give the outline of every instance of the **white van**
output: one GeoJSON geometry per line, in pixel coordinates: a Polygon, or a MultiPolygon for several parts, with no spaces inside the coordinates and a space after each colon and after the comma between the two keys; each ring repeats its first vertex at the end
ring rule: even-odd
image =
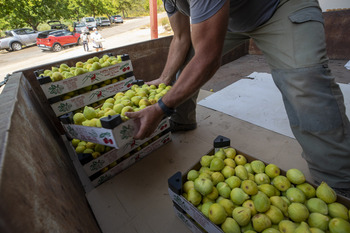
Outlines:
{"type": "Polygon", "coordinates": [[[81,21],[85,23],[89,29],[90,30],[96,27],[97,27],[96,20],[95,21],[94,17],[83,17],[81,21]]]}

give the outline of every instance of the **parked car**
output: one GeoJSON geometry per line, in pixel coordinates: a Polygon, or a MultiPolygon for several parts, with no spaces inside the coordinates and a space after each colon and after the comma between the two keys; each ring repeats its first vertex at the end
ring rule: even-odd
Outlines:
{"type": "Polygon", "coordinates": [[[8,51],[16,51],[21,50],[23,46],[28,46],[35,45],[37,36],[38,36],[39,32],[29,28],[22,28],[20,29],[16,29],[10,30],[5,32],[5,37],[0,39],[0,51],[1,49],[5,49],[8,51]]]}
{"type": "Polygon", "coordinates": [[[123,23],[123,19],[122,16],[118,15],[115,15],[110,17],[112,23],[123,23]]]}
{"type": "Polygon", "coordinates": [[[47,24],[49,25],[51,29],[67,29],[68,27],[67,25],[63,24],[58,20],[51,20],[53,21],[48,21],[47,24]]]}
{"type": "Polygon", "coordinates": [[[106,17],[97,17],[95,18],[97,26],[109,26],[111,25],[110,20],[106,17]]]}
{"type": "Polygon", "coordinates": [[[85,23],[81,22],[74,22],[73,25],[73,31],[81,34],[85,32],[88,32],[89,30],[88,26],[85,23]]]}
{"type": "Polygon", "coordinates": [[[82,18],[81,22],[84,22],[87,26],[89,29],[90,30],[91,30],[96,27],[97,27],[96,21],[94,17],[86,17],[82,18]]]}
{"type": "Polygon", "coordinates": [[[37,38],[37,45],[40,49],[45,50],[51,50],[55,52],[61,51],[64,47],[72,45],[79,45],[80,43],[80,34],[75,32],[71,32],[66,30],[56,30],[52,31],[51,30],[40,33],[39,34],[37,38]]]}

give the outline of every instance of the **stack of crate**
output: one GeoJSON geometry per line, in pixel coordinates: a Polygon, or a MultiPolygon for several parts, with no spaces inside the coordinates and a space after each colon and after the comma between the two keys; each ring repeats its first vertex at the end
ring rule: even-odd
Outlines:
{"type": "MultiPolygon", "coordinates": [[[[100,145],[108,149],[104,153],[97,157],[90,153],[76,153],[82,168],[94,187],[96,187],[152,152],[154,150],[171,141],[171,134],[169,130],[169,121],[166,117],[161,121],[156,130],[150,137],[143,140],[134,140],[133,135],[138,130],[137,126],[133,120],[123,121],[119,115],[108,116],[100,119],[102,127],[92,127],[74,124],[73,119],[73,115],[77,112],[82,111],[85,106],[97,107],[108,98],[112,98],[116,93],[128,91],[133,84],[142,84],[143,82],[135,79],[133,72],[133,68],[128,54],[114,56],[119,58],[119,62],[115,64],[75,76],[56,81],[52,80],[51,76],[46,76],[44,70],[38,70],[34,72],[47,99],[51,107],[55,114],[60,120],[65,131],[68,139],[73,140],[73,139],[100,145]]],[[[71,143],[69,149],[75,151],[75,146],[71,143]]],[[[113,56],[111,53],[106,55],[113,56]]]]}

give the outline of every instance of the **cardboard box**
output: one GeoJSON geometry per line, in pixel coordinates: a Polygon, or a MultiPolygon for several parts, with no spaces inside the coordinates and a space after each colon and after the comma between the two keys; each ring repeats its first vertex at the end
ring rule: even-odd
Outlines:
{"type": "Polygon", "coordinates": [[[102,169],[106,166],[119,159],[130,152],[141,146],[148,141],[154,137],[169,129],[169,127],[170,127],[168,118],[166,118],[159,124],[160,128],[159,126],[154,133],[149,137],[145,139],[141,140],[135,140],[133,139],[128,143],[118,149],[114,149],[108,152],[103,154],[97,158],[92,160],[89,162],[83,165],[83,168],[87,175],[90,176],[94,174],[102,169]]]}
{"type": "MultiPolygon", "coordinates": [[[[128,55],[124,55],[126,60],[124,60],[119,63],[94,71],[86,73],[66,79],[60,81],[52,82],[50,80],[46,83],[41,84],[41,87],[47,99],[65,94],[78,89],[93,85],[130,72],[133,71],[132,65],[128,55]]],[[[40,78],[38,78],[38,79],[40,83],[40,78]]]]}
{"type": "Polygon", "coordinates": [[[83,107],[115,95],[118,92],[124,91],[128,89],[132,84],[135,80],[134,75],[124,80],[120,81],[103,87],[87,92],[74,97],[63,101],[59,101],[52,104],[51,103],[51,107],[57,116],[60,116],[73,111],[79,109],[83,107]]]}
{"type": "MultiPolygon", "coordinates": [[[[111,129],[94,127],[89,127],[80,125],[68,124],[63,124],[64,129],[69,137],[104,145],[117,148],[118,149],[129,146],[127,144],[133,143],[133,138],[134,134],[138,128],[134,120],[128,120],[111,129]]],[[[167,117],[161,121],[156,130],[156,132],[160,132],[170,127],[169,122],[167,117]]]]}
{"type": "MultiPolygon", "coordinates": [[[[183,174],[180,172],[176,173],[168,179],[168,190],[170,197],[174,204],[177,208],[176,212],[180,219],[189,227],[192,232],[197,232],[224,233],[219,226],[211,222],[197,207],[193,205],[182,196],[183,191],[182,190],[183,184],[187,179],[187,174],[191,169],[200,170],[201,165],[199,160],[196,164],[191,167],[183,174]],[[195,225],[197,224],[201,226],[199,228],[193,227],[193,224],[195,225]],[[192,225],[189,221],[194,221],[192,225]]],[[[350,199],[337,195],[337,202],[344,204],[350,210],[350,199]]],[[[259,160],[263,162],[267,165],[268,163],[247,154],[241,151],[236,150],[237,154],[244,155],[247,159],[248,163],[254,160],[259,160]]],[[[214,148],[208,152],[207,155],[213,155],[217,148],[214,148]]],[[[281,169],[281,175],[285,175],[287,172],[281,169]]]]}
{"type": "Polygon", "coordinates": [[[95,187],[103,183],[132,165],[151,153],[153,151],[164,145],[171,141],[171,132],[167,132],[139,151],[133,154],[116,165],[108,170],[108,171],[104,173],[92,180],[92,183],[95,187]]]}

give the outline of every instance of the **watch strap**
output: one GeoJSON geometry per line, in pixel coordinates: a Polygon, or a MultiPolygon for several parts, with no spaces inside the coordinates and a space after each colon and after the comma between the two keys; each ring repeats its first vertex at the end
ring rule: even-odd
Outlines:
{"type": "Polygon", "coordinates": [[[162,99],[161,97],[158,101],[158,104],[159,106],[162,110],[166,116],[171,116],[175,111],[175,109],[171,108],[170,108],[164,104],[164,101],[163,103],[162,99]]]}

